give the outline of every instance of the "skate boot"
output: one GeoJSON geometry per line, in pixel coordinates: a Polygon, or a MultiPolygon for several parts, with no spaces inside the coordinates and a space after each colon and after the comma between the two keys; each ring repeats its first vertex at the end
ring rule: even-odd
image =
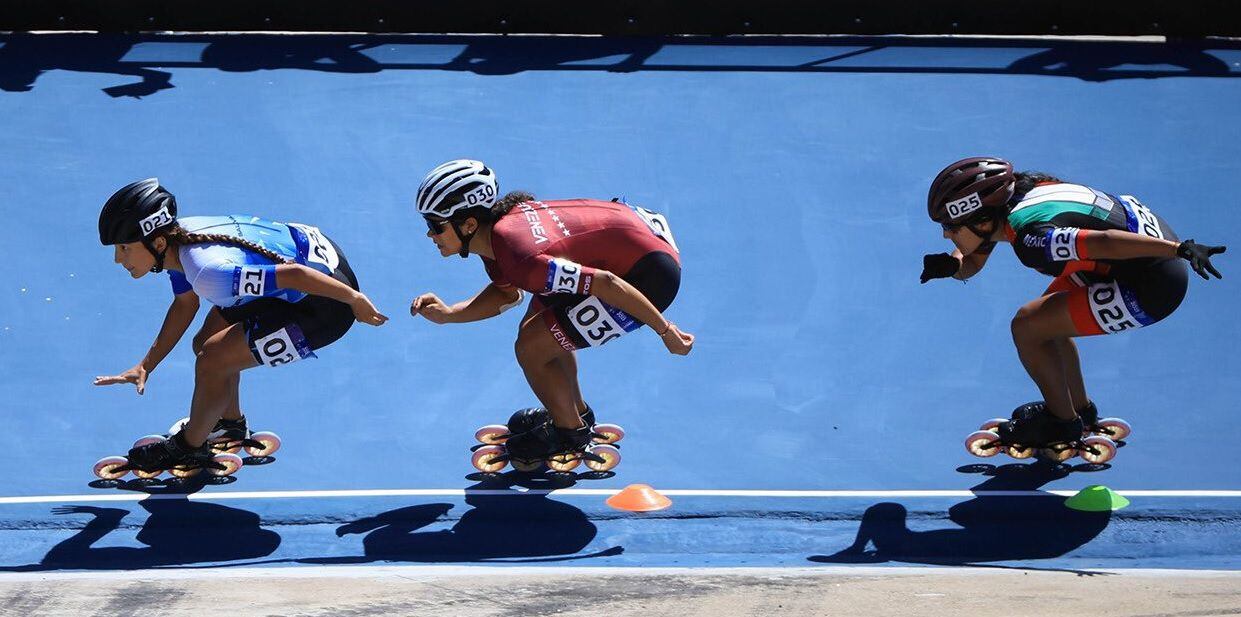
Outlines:
{"type": "Polygon", "coordinates": [[[539,408],[519,410],[510,420],[508,434],[500,435],[483,427],[476,436],[486,444],[476,449],[472,458],[474,468],[484,472],[498,472],[510,461],[517,471],[527,472],[536,471],[545,464],[554,471],[570,472],[584,461],[593,471],[606,471],[616,466],[620,459],[619,449],[612,445],[596,443],[594,433],[586,426],[575,429],[559,429],[551,423],[546,410],[539,408]],[[531,427],[538,419],[545,419],[540,423],[531,427]],[[488,443],[484,438],[493,440],[488,443]]]}
{"type": "Polygon", "coordinates": [[[589,405],[586,405],[585,410],[579,415],[586,427],[590,428],[592,434],[593,442],[601,444],[614,444],[622,440],[625,435],[624,429],[618,425],[612,424],[596,424],[594,411],[589,405]]]}
{"type": "Polygon", "coordinates": [[[1117,443],[1121,442],[1132,434],[1132,430],[1130,424],[1122,418],[1110,417],[1100,419],[1098,410],[1094,403],[1090,402],[1084,407],[1077,410],[1078,416],[1082,419],[1086,436],[1093,434],[1106,437],[1117,443]]]}
{"type": "MultiPolygon", "coordinates": [[[[542,407],[520,409],[512,415],[506,424],[496,424],[483,426],[476,430],[475,437],[478,442],[487,445],[502,445],[509,437],[531,430],[541,424],[550,421],[550,413],[542,407]]],[[[584,424],[592,429],[593,442],[601,444],[613,444],[623,439],[625,435],[624,429],[616,424],[596,424],[593,410],[588,406],[579,415],[584,424]]]]}
{"type": "Polygon", "coordinates": [[[1009,420],[998,418],[984,423],[980,429],[966,438],[966,449],[976,456],[989,457],[1002,451],[1016,459],[1025,459],[1037,454],[1042,458],[1056,462],[1062,462],[1076,455],[1091,463],[1102,464],[1115,456],[1116,444],[1106,437],[1094,436],[1083,437],[1083,423],[1079,417],[1069,421],[1063,421],[1050,415],[1042,402],[1028,403],[1016,409],[1009,420]]]}
{"type": "MultiPolygon", "coordinates": [[[[235,419],[220,418],[207,437],[207,442],[215,452],[237,454],[244,448],[248,455],[259,458],[271,456],[280,448],[282,442],[276,434],[269,432],[250,433],[245,415],[235,419]]],[[[173,425],[169,431],[169,436],[177,434],[183,429],[189,418],[184,418],[173,425]]]]}
{"type": "Polygon", "coordinates": [[[179,434],[169,437],[153,435],[139,439],[127,455],[106,457],[95,464],[94,471],[98,478],[115,481],[131,471],[140,479],[153,479],[165,471],[176,477],[185,478],[194,476],[204,470],[215,476],[227,476],[237,471],[244,463],[240,457],[227,453],[214,453],[206,443],[198,447],[189,446],[179,434]]]}

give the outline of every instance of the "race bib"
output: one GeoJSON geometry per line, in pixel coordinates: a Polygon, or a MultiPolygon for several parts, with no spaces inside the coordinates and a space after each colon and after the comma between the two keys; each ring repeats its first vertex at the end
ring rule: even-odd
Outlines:
{"type": "Polygon", "coordinates": [[[1156,238],[1165,239],[1165,235],[1154,213],[1146,207],[1135,197],[1123,194],[1120,198],[1124,203],[1127,211],[1129,231],[1156,238]]]}
{"type": "Polygon", "coordinates": [[[679,249],[674,239],[667,220],[663,215],[641,207],[630,205],[629,207],[638,215],[656,236],[662,239],[666,242],[679,254],[679,249]]]}
{"type": "Polygon", "coordinates": [[[290,363],[307,357],[316,357],[300,328],[295,325],[289,325],[266,336],[253,341],[252,348],[260,363],[272,367],[290,363]]]}
{"type": "Polygon", "coordinates": [[[1049,261],[1075,261],[1081,259],[1078,249],[1078,242],[1079,228],[1055,228],[1047,232],[1046,255],[1049,261]]]}
{"type": "Polygon", "coordinates": [[[1140,328],[1154,322],[1139,307],[1133,294],[1115,281],[1107,281],[1090,285],[1087,290],[1090,310],[1096,322],[1104,332],[1110,334],[1140,328]]]}
{"type": "MultiPolygon", "coordinates": [[[[583,279],[582,266],[574,262],[560,258],[552,258],[549,263],[546,288],[548,293],[568,293],[572,294],[587,293],[589,289],[589,283],[587,282],[586,290],[581,290],[583,279]]],[[[586,276],[587,281],[590,277],[586,276]]]]}
{"type": "Polygon", "coordinates": [[[250,297],[264,297],[267,287],[267,278],[266,273],[270,268],[259,266],[241,266],[234,269],[234,295],[241,298],[250,297]]]}
{"type": "Polygon", "coordinates": [[[978,193],[974,193],[957,200],[951,201],[946,204],[946,208],[950,218],[954,220],[961,218],[983,207],[982,201],[978,193]]]}
{"type": "Polygon", "coordinates": [[[600,346],[640,327],[642,324],[625,312],[605,304],[598,297],[592,296],[569,310],[567,314],[571,323],[589,346],[600,346]]]}
{"type": "Polygon", "coordinates": [[[154,213],[142,219],[139,224],[143,237],[150,235],[153,231],[174,221],[172,216],[165,205],[154,213]]]}
{"type": "Polygon", "coordinates": [[[304,233],[307,239],[307,247],[306,262],[311,263],[317,263],[325,267],[328,273],[334,272],[339,264],[339,256],[335,249],[317,227],[294,223],[290,223],[289,226],[296,228],[304,233]]]}

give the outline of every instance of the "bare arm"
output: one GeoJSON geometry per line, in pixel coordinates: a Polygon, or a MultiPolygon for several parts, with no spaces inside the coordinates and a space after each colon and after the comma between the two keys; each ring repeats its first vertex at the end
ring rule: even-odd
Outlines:
{"type": "Polygon", "coordinates": [[[175,296],[167,312],[160,330],[144,358],[138,364],[118,375],[108,376],[97,376],[94,381],[94,385],[110,385],[122,383],[132,383],[136,385],[138,394],[143,394],[145,390],[145,383],[148,377],[182,338],[196,314],[200,305],[199,297],[192,290],[175,296]]]}
{"type": "Polygon", "coordinates": [[[517,287],[501,287],[491,283],[472,298],[452,305],[447,305],[433,293],[421,294],[411,304],[411,315],[420,315],[435,323],[464,323],[478,321],[494,317],[521,302],[524,294],[517,287]]]}
{"type": "Polygon", "coordinates": [[[975,252],[968,256],[963,257],[961,253],[958,249],[954,249],[952,256],[960,260],[961,266],[957,273],[952,276],[959,280],[965,280],[970,278],[982,270],[991,253],[990,252],[982,253],[975,252]]]}
{"type": "Polygon", "coordinates": [[[1144,235],[1118,230],[1090,231],[1084,239],[1087,259],[1111,259],[1118,260],[1148,257],[1176,257],[1178,243],[1144,235]]]}
{"type": "Polygon", "coordinates": [[[689,352],[692,347],[694,339],[693,335],[682,332],[662,315],[658,309],[639,291],[622,278],[606,270],[599,270],[594,277],[590,293],[604,302],[620,309],[651,327],[661,338],[671,352],[683,355],[689,352]]]}
{"type": "Polygon", "coordinates": [[[358,321],[372,325],[380,325],[387,321],[387,317],[381,314],[364,294],[335,279],[309,267],[299,264],[282,264],[275,267],[276,284],[281,287],[335,300],[349,305],[358,321]]]}

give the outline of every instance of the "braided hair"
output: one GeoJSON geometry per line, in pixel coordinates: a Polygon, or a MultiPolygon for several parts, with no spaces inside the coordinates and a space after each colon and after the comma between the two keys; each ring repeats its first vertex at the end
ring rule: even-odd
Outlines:
{"type": "Polygon", "coordinates": [[[278,264],[291,262],[282,256],[251,241],[225,234],[203,234],[189,233],[178,224],[169,229],[164,235],[170,243],[180,246],[204,243],[218,243],[231,245],[246,249],[259,254],[278,264]]]}

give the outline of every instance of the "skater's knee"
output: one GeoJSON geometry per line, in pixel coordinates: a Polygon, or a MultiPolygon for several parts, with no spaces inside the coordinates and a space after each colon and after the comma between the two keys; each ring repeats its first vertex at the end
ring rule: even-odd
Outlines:
{"type": "Polygon", "coordinates": [[[194,336],[191,343],[193,352],[196,356],[201,353],[202,349],[210,335],[201,331],[194,336]]]}
{"type": "Polygon", "coordinates": [[[1033,308],[1029,306],[1023,306],[1017,312],[1012,319],[1010,326],[1013,339],[1019,344],[1025,342],[1034,342],[1039,340],[1037,324],[1037,311],[1033,308]]]}
{"type": "Polygon", "coordinates": [[[208,340],[201,344],[196,353],[195,369],[197,373],[218,373],[227,372],[232,369],[229,365],[229,356],[223,340],[208,340]]]}
{"type": "Polygon", "coordinates": [[[558,349],[550,349],[546,342],[546,337],[541,335],[537,325],[521,328],[514,344],[514,351],[519,364],[526,366],[545,364],[553,358],[558,349]]]}

